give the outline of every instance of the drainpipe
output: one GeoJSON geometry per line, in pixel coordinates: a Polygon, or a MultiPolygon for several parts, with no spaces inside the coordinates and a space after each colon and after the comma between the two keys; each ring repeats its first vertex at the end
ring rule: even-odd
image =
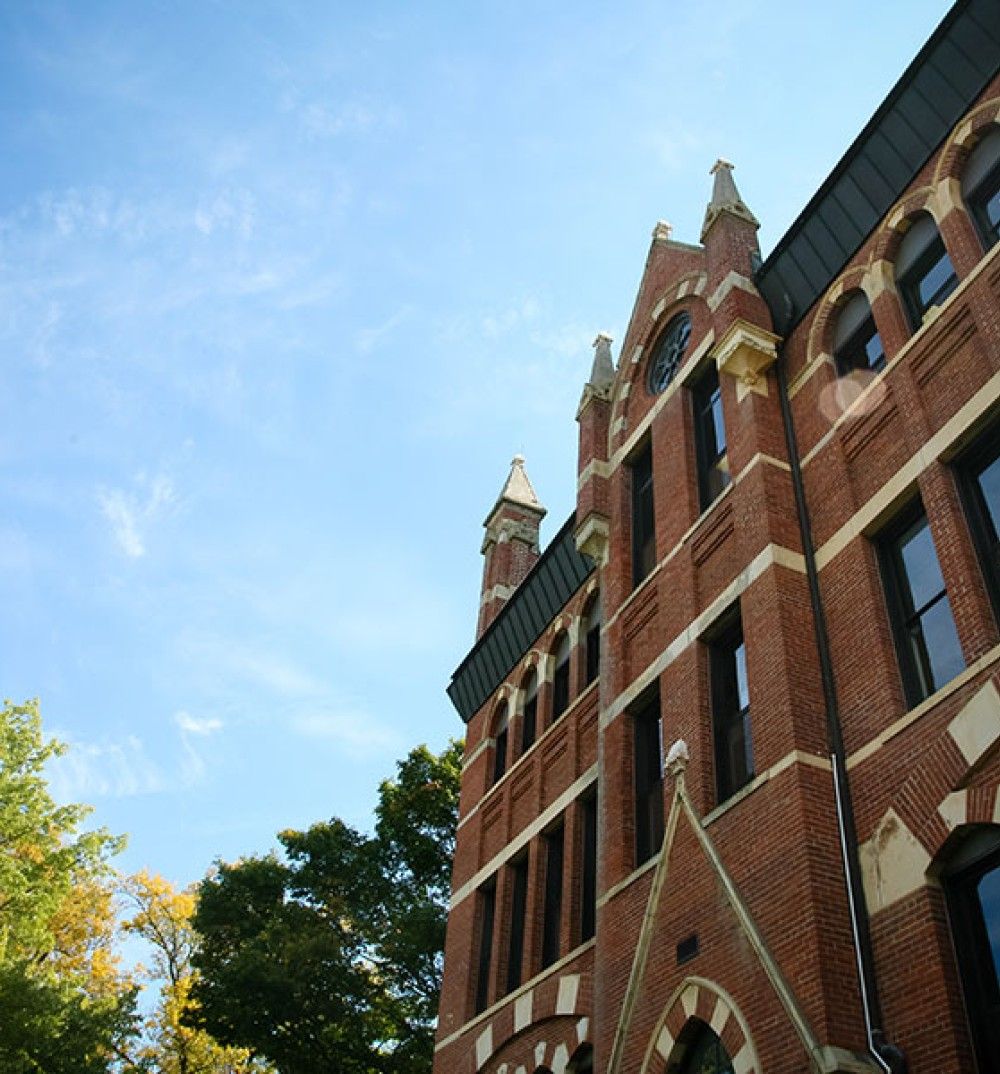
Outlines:
{"type": "Polygon", "coordinates": [[[868,1047],[872,1057],[886,1074],[905,1074],[908,1068],[904,1053],[887,1039],[884,1030],[869,920],[862,883],[856,823],[854,814],[825,614],[819,585],[810,520],[806,501],[783,360],[783,346],[779,344],[776,371],[780,404],[803,549],[818,650],[835,797],[839,838],[868,1047]]]}

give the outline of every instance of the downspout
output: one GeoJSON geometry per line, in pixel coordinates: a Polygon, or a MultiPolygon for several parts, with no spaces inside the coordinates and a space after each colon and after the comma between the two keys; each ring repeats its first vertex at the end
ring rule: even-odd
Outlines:
{"type": "Polygon", "coordinates": [[[783,360],[783,346],[779,343],[777,360],[775,364],[782,417],[800,530],[819,658],[840,845],[868,1047],[873,1058],[886,1074],[905,1074],[908,1068],[904,1053],[885,1037],[868,913],[862,883],[857,831],[853,807],[825,614],[819,584],[811,526],[805,495],[783,360]]]}

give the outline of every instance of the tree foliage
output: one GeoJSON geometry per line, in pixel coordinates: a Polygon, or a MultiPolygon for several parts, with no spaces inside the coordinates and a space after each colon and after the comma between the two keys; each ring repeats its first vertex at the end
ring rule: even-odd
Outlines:
{"type": "Polygon", "coordinates": [[[144,939],[152,952],[152,963],[144,976],[160,989],[158,1003],[144,1023],[142,1041],[133,1048],[131,1059],[134,1069],[154,1071],[159,1074],[263,1074],[265,1068],[253,1062],[247,1050],[220,1046],[206,1031],[183,1024],[182,1015],[193,1007],[191,989],[195,979],[192,958],[196,937],[191,924],[195,903],[192,891],[178,891],[165,879],[143,871],[125,880],[126,902],[132,913],[123,926],[126,932],[144,939]]]}
{"type": "Polygon", "coordinates": [[[453,742],[439,757],[419,746],[398,764],[396,778],[380,785],[374,835],[366,836],[336,818],[300,831],[284,831],[278,837],[284,852],[220,865],[201,884],[193,923],[202,940],[192,960],[199,972],[191,991],[197,1005],[187,1017],[222,1042],[267,1058],[284,1074],[310,1074],[334,1070],[347,1074],[422,1074],[430,1069],[459,788],[461,745],[453,742]]]}
{"type": "Polygon", "coordinates": [[[104,830],[80,831],[88,810],[80,805],[57,805],[49,793],[43,768],[65,748],[57,742],[44,740],[37,700],[19,706],[6,702],[0,712],[0,1012],[0,1069],[7,1074],[104,1074],[120,1053],[134,1027],[135,988],[120,971],[114,951],[115,927],[112,874],[108,861],[124,843],[104,830]]]}

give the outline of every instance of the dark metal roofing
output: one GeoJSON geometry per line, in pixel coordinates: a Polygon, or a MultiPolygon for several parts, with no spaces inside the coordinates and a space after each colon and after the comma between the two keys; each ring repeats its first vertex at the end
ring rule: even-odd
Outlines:
{"type": "Polygon", "coordinates": [[[453,674],[447,693],[466,723],[498,687],[547,626],[594,569],[592,560],[577,551],[573,533],[576,518],[574,512],[551,541],[531,571],[453,674]]]}
{"type": "Polygon", "coordinates": [[[756,273],[756,284],[770,307],[777,333],[787,336],[847,264],[958,121],[1000,69],[1000,2],[996,0],[960,0],[945,17],[852,145],[756,273]]]}

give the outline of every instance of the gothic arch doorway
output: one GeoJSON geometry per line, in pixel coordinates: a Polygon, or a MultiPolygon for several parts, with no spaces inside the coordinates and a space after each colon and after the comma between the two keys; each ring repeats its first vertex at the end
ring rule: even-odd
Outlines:
{"type": "Polygon", "coordinates": [[[690,1018],[678,1037],[667,1064],[666,1074],[736,1074],[733,1062],[722,1041],[709,1024],[697,1018],[690,1018]]]}

